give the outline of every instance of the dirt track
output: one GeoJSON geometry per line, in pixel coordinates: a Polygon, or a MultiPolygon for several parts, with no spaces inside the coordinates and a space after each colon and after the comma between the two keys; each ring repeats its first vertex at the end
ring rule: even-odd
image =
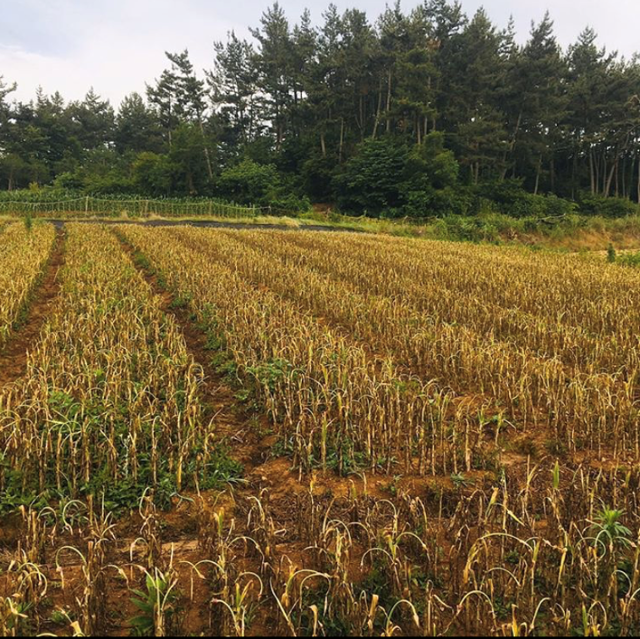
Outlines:
{"type": "Polygon", "coordinates": [[[113,225],[122,224],[134,224],[143,226],[156,227],[189,226],[203,228],[220,228],[246,230],[278,230],[291,231],[296,230],[360,233],[364,232],[357,229],[342,228],[320,225],[289,226],[277,224],[241,223],[229,221],[193,220],[95,220],[88,219],[78,220],[64,220],[48,219],[47,221],[53,223],[56,227],[61,228],[66,224],[71,223],[88,223],[113,225]]]}

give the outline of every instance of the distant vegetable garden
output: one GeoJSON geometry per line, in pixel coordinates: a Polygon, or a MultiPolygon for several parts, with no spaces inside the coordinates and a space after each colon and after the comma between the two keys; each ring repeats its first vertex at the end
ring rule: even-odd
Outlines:
{"type": "Polygon", "coordinates": [[[267,207],[245,206],[213,199],[153,199],[112,196],[95,197],[91,196],[73,196],[61,197],[59,193],[33,193],[27,192],[6,193],[4,198],[0,196],[0,213],[21,214],[30,214],[37,217],[50,217],[58,215],[90,216],[88,215],[135,217],[163,216],[170,217],[208,216],[230,218],[254,217],[260,213],[275,214],[279,212],[267,207]]]}

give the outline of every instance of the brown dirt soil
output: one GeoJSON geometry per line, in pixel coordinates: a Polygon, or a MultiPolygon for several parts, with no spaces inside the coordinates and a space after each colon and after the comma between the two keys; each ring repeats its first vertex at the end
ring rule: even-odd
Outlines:
{"type": "Polygon", "coordinates": [[[64,247],[65,235],[63,230],[58,229],[50,258],[43,277],[32,296],[26,318],[11,337],[7,345],[0,353],[0,387],[14,382],[26,373],[27,355],[30,348],[37,342],[40,331],[50,312],[52,305],[60,290],[60,283],[58,279],[58,272],[64,264],[64,247]]]}
{"type": "MultiPolygon", "coordinates": [[[[308,483],[301,482],[298,473],[292,471],[288,459],[270,459],[270,451],[275,438],[260,435],[269,429],[266,417],[256,420],[256,416],[250,416],[235,396],[235,392],[212,366],[205,333],[197,325],[188,309],[175,304],[174,296],[164,289],[157,276],[141,266],[135,258],[135,251],[123,241],[122,246],[159,299],[161,310],[174,318],[183,334],[189,354],[203,370],[204,378],[199,395],[204,406],[206,419],[213,419],[220,440],[230,446],[232,457],[244,465],[245,471],[245,483],[235,488],[227,499],[224,495],[202,495],[202,502],[195,494],[186,496],[193,498],[195,502],[178,505],[172,513],[162,513],[163,537],[174,542],[173,553],[175,562],[190,561],[194,563],[207,557],[198,551],[197,521],[202,509],[224,508],[230,514],[236,511],[238,502],[253,497],[260,497],[264,488],[269,489],[269,500],[274,518],[280,526],[294,527],[300,512],[296,508],[299,496],[308,489],[308,483]]],[[[209,625],[202,615],[207,615],[206,588],[201,588],[196,580],[194,593],[195,599],[189,607],[183,626],[185,633],[199,634],[209,625]]],[[[272,629],[277,618],[276,611],[266,608],[261,610],[248,632],[249,636],[262,636],[272,629]]],[[[284,557],[295,557],[295,540],[289,539],[278,547],[278,554],[284,557]]],[[[112,593],[122,610],[127,608],[128,593],[125,588],[120,594],[112,593]]],[[[181,580],[181,589],[187,593],[191,587],[191,574],[185,574],[181,580]]],[[[260,565],[249,561],[245,568],[258,572],[260,565]]],[[[127,540],[118,535],[120,547],[127,546],[127,540]]],[[[120,559],[125,564],[128,558],[125,551],[120,559]]],[[[114,628],[110,635],[121,634],[114,628]]],[[[168,556],[172,551],[168,544],[166,549],[168,556]]],[[[137,527],[131,520],[132,528],[131,532],[137,527]]]]}

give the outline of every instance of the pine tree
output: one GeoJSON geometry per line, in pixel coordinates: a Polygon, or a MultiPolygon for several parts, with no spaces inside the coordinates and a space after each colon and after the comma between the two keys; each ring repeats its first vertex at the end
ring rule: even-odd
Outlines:
{"type": "Polygon", "coordinates": [[[529,180],[534,194],[540,190],[541,182],[544,172],[549,176],[549,188],[553,191],[555,178],[554,157],[555,147],[562,143],[565,133],[562,126],[566,114],[567,102],[566,82],[567,69],[558,44],[553,32],[553,22],[547,12],[539,25],[532,25],[530,38],[517,59],[510,80],[519,95],[518,128],[514,153],[514,175],[517,170],[515,166],[519,165],[520,169],[529,180]]]}
{"type": "Polygon", "coordinates": [[[456,136],[456,149],[462,165],[468,167],[470,180],[477,184],[482,174],[489,179],[496,179],[502,173],[504,154],[508,144],[505,117],[499,97],[499,88],[505,76],[507,62],[503,47],[506,36],[494,27],[485,12],[481,8],[458,37],[456,49],[452,56],[452,76],[449,81],[452,93],[447,114],[449,125],[456,136]]]}
{"type": "Polygon", "coordinates": [[[255,50],[247,41],[238,39],[234,32],[230,32],[226,43],[214,42],[215,58],[213,70],[207,72],[207,80],[212,104],[224,127],[223,142],[236,151],[240,145],[250,143],[260,131],[260,99],[257,86],[258,74],[255,62],[255,50]]]}
{"type": "Polygon", "coordinates": [[[118,151],[123,154],[128,152],[139,153],[145,151],[161,152],[163,148],[160,123],[155,113],[149,108],[140,94],[134,92],[123,99],[116,117],[115,144],[118,151]]]}
{"type": "Polygon", "coordinates": [[[281,150],[284,141],[290,124],[290,109],[294,102],[293,96],[292,42],[289,24],[284,12],[277,2],[262,15],[260,22],[261,26],[250,31],[259,44],[256,59],[259,72],[258,87],[266,96],[264,117],[271,122],[275,140],[276,151],[281,150]]]}
{"type": "Polygon", "coordinates": [[[177,125],[188,123],[195,123],[200,132],[202,140],[202,149],[206,164],[209,181],[213,181],[213,169],[208,137],[205,131],[204,118],[207,106],[206,97],[205,82],[197,78],[187,50],[177,53],[164,52],[171,64],[171,68],[164,71],[160,79],[153,88],[148,88],[148,96],[151,102],[157,106],[161,120],[168,131],[170,148],[172,144],[172,132],[177,125]]]}

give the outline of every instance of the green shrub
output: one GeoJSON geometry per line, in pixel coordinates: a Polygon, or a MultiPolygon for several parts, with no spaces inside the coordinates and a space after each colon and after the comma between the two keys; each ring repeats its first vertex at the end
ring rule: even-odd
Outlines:
{"type": "Polygon", "coordinates": [[[576,214],[578,207],[576,203],[570,200],[560,198],[552,194],[545,196],[530,196],[533,197],[542,197],[543,201],[544,216],[549,217],[571,216],[576,214]]]}
{"type": "Polygon", "coordinates": [[[485,183],[473,188],[476,200],[474,209],[477,214],[481,209],[489,207],[495,211],[515,218],[528,218],[561,217],[575,213],[577,209],[575,202],[552,195],[534,195],[524,190],[522,181],[511,179],[502,181],[485,183]]]}
{"type": "Polygon", "coordinates": [[[579,201],[580,212],[584,215],[591,216],[599,216],[607,218],[621,218],[637,214],[638,212],[638,205],[627,199],[614,197],[605,197],[601,195],[582,194],[579,201]]]}
{"type": "Polygon", "coordinates": [[[273,213],[278,214],[295,213],[308,211],[310,207],[309,199],[299,197],[283,183],[280,175],[274,164],[260,164],[250,159],[246,159],[236,165],[225,169],[220,176],[217,187],[218,191],[222,196],[239,204],[266,207],[270,207],[273,213]]]}
{"type": "Polygon", "coordinates": [[[133,182],[140,193],[145,193],[156,196],[165,194],[171,191],[171,168],[169,160],[166,156],[150,152],[143,152],[138,155],[132,165],[133,182]]]}
{"type": "Polygon", "coordinates": [[[640,252],[636,253],[627,253],[617,256],[616,261],[619,265],[636,268],[640,267],[640,252]]]}
{"type": "Polygon", "coordinates": [[[313,156],[304,162],[301,168],[301,178],[304,191],[310,195],[315,201],[322,202],[333,200],[331,187],[336,168],[336,163],[334,159],[329,157],[313,156]]]}
{"type": "Polygon", "coordinates": [[[269,201],[269,205],[274,213],[279,215],[286,214],[295,214],[307,212],[311,210],[311,201],[306,197],[299,197],[293,193],[290,193],[284,196],[276,197],[269,201]]]}
{"type": "Polygon", "coordinates": [[[422,190],[413,189],[405,192],[406,202],[402,208],[402,215],[414,218],[437,217],[444,217],[450,215],[466,216],[473,213],[474,203],[472,194],[465,188],[448,187],[441,189],[435,189],[427,186],[422,190]]]}
{"type": "Polygon", "coordinates": [[[255,204],[266,205],[275,197],[281,186],[279,174],[275,166],[270,164],[266,165],[259,164],[248,158],[236,165],[228,168],[221,173],[217,186],[219,192],[222,196],[241,204],[255,204]]]}

